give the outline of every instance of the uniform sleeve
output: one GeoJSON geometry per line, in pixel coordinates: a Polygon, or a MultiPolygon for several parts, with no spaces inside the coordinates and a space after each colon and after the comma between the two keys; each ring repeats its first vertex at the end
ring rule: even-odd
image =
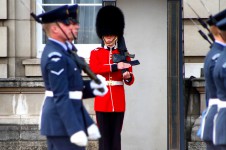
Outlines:
{"type": "Polygon", "coordinates": [[[72,102],[69,98],[68,80],[67,69],[67,60],[60,55],[52,55],[49,59],[47,66],[48,76],[49,80],[49,84],[53,92],[54,98],[54,102],[56,106],[57,111],[69,135],[70,136],[75,133],[81,130],[82,130],[82,125],[81,125],[75,112],[78,111],[73,106],[72,102]]]}
{"type": "Polygon", "coordinates": [[[84,85],[83,94],[83,99],[90,98],[96,97],[95,96],[93,93],[93,89],[91,89],[90,84],[91,80],[85,80],[83,81],[84,85]]]}
{"type": "Polygon", "coordinates": [[[222,71],[222,75],[224,86],[225,88],[226,86],[226,62],[224,66],[223,64],[222,71]]]}
{"type": "MultiPolygon", "coordinates": [[[[127,85],[132,85],[133,84],[135,80],[132,70],[133,70],[132,67],[132,65],[128,70],[131,74],[131,78],[128,80],[124,80],[124,83],[127,85]]],[[[127,61],[131,61],[130,57],[127,56],[126,59],[127,61]]]]}
{"type": "Polygon", "coordinates": [[[104,64],[103,61],[100,60],[104,58],[101,57],[107,57],[103,55],[102,55],[100,50],[92,50],[90,55],[90,59],[89,64],[92,71],[97,74],[101,74],[111,72],[111,70],[112,64],[104,64]]]}

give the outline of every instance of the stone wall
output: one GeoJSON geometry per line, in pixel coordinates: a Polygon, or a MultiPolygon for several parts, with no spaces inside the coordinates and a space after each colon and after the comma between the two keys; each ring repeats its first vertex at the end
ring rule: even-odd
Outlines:
{"type": "Polygon", "coordinates": [[[201,114],[202,112],[205,108],[205,79],[203,78],[192,78],[185,80],[185,94],[186,92],[185,99],[185,110],[187,115],[184,117],[186,118],[185,122],[186,126],[185,131],[186,135],[187,147],[188,150],[206,150],[206,144],[197,136],[197,132],[200,126],[201,118],[201,114]]]}
{"type": "MultiPolygon", "coordinates": [[[[41,136],[39,132],[38,125],[28,125],[22,124],[24,125],[14,124],[0,124],[0,150],[47,150],[46,140],[45,137],[41,136]]],[[[86,150],[96,150],[98,149],[97,147],[98,145],[97,141],[89,141],[88,148],[87,146],[86,150]]]]}
{"type": "MultiPolygon", "coordinates": [[[[5,104],[0,106],[0,150],[46,150],[46,144],[45,137],[41,136],[39,132],[38,126],[39,118],[39,114],[43,99],[44,95],[44,86],[43,82],[41,78],[10,78],[6,79],[0,79],[0,104],[5,104]]],[[[84,100],[84,105],[91,116],[95,121],[95,113],[93,110],[93,99],[84,100]]],[[[97,141],[90,141],[87,150],[97,150],[97,141]]]]}
{"type": "Polygon", "coordinates": [[[29,125],[11,124],[0,124],[0,150],[41,150],[45,150],[47,149],[46,146],[45,138],[41,136],[40,136],[39,132],[38,127],[37,125],[29,125]]]}
{"type": "MultiPolygon", "coordinates": [[[[41,78],[20,78],[14,79],[0,79],[0,103],[4,103],[4,105],[0,105],[0,150],[12,149],[13,150],[45,150],[46,146],[45,137],[41,136],[38,129],[38,125],[39,113],[43,97],[44,90],[43,86],[43,82],[41,78]],[[25,109],[27,111],[22,111],[21,109],[25,109]]],[[[201,120],[200,115],[204,107],[204,82],[204,78],[195,78],[191,79],[185,80],[185,94],[186,99],[185,104],[186,116],[186,132],[187,150],[201,150],[206,148],[204,143],[195,135],[200,125],[201,120]]],[[[85,105],[88,111],[95,121],[95,113],[93,110],[93,98],[85,101],[85,105]]],[[[97,141],[90,141],[87,150],[97,150],[97,141]]]]}

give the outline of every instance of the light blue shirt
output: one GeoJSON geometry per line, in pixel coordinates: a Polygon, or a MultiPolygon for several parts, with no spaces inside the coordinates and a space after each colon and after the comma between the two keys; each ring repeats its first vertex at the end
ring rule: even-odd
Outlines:
{"type": "Polygon", "coordinates": [[[59,44],[63,47],[66,52],[67,50],[67,46],[65,45],[66,44],[52,38],[47,38],[50,40],[59,44]]]}

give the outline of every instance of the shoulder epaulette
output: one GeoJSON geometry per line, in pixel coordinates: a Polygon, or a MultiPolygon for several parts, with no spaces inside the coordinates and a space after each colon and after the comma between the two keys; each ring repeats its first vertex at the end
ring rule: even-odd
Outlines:
{"type": "Polygon", "coordinates": [[[216,60],[220,55],[220,53],[215,54],[212,58],[212,60],[216,60]]]}
{"type": "Polygon", "coordinates": [[[222,66],[224,68],[226,68],[226,62],[224,62],[222,66]]]}
{"type": "Polygon", "coordinates": [[[49,59],[50,58],[55,57],[62,57],[62,54],[58,52],[52,52],[48,54],[49,59]]]}
{"type": "Polygon", "coordinates": [[[96,51],[97,51],[103,47],[98,47],[93,50],[96,51]]]}

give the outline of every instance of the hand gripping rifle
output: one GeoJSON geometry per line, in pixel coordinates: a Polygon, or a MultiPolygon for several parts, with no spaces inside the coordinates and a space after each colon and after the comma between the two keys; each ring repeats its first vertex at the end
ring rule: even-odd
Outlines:
{"type": "MultiPolygon", "coordinates": [[[[113,54],[113,62],[116,63],[122,62],[127,63],[128,63],[132,66],[138,65],[140,64],[139,60],[135,60],[131,61],[126,60],[126,57],[134,58],[135,56],[135,54],[129,54],[126,47],[124,38],[122,36],[118,41],[118,49],[120,53],[118,54],[113,54]]],[[[122,72],[123,73],[127,71],[127,69],[123,69],[122,72]]]]}
{"type": "Polygon", "coordinates": [[[136,56],[134,54],[130,54],[127,52],[123,51],[123,52],[120,53],[122,54],[113,54],[113,62],[116,63],[123,62],[128,63],[132,66],[139,65],[140,64],[139,60],[128,61],[127,62],[126,57],[134,58],[136,56]]]}
{"type": "MultiPolygon", "coordinates": [[[[129,54],[126,47],[124,37],[122,37],[118,39],[118,49],[120,53],[118,54],[113,54],[113,62],[116,63],[123,62],[131,64],[133,66],[138,65],[141,63],[137,60],[132,61],[128,61],[127,62],[126,57],[134,58],[135,56],[135,54],[129,54]]],[[[104,41],[102,40],[101,46],[104,47],[104,41]]]]}
{"type": "Polygon", "coordinates": [[[119,54],[113,54],[113,62],[116,63],[123,62],[128,63],[132,66],[138,65],[140,64],[139,60],[135,60],[131,61],[126,60],[126,57],[134,58],[135,56],[135,54],[129,54],[127,49],[126,46],[124,37],[121,37],[118,41],[118,46],[119,54]]]}
{"type": "MultiPolygon", "coordinates": [[[[112,58],[114,63],[125,62],[123,63],[128,63],[132,66],[138,65],[140,64],[139,60],[128,61],[127,62],[126,57],[134,58],[135,56],[135,54],[129,54],[127,50],[125,42],[124,37],[120,37],[118,40],[118,46],[119,54],[113,54],[112,58]]],[[[102,39],[101,44],[101,46],[104,47],[104,42],[102,39]]],[[[127,71],[129,69],[123,69],[122,72],[123,73],[127,71]]]]}

